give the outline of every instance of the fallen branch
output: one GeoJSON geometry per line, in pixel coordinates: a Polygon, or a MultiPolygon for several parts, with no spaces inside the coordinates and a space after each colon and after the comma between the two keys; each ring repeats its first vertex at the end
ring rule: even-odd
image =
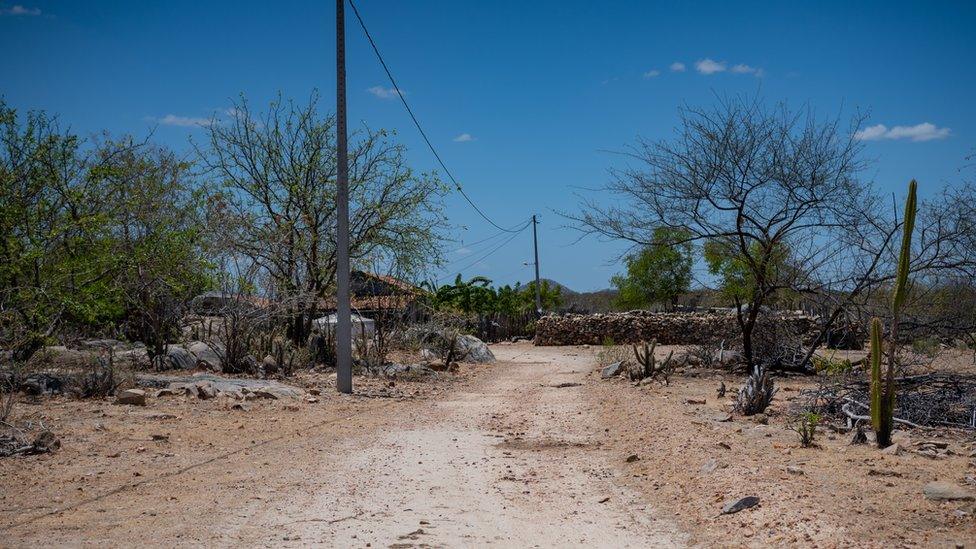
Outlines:
{"type": "MultiPolygon", "coordinates": [[[[870,409],[868,406],[849,398],[844,398],[847,403],[843,405],[841,409],[846,416],[854,420],[862,420],[871,421],[871,416],[858,415],[848,408],[849,404],[854,404],[866,409],[870,409]]],[[[893,418],[894,422],[909,426],[915,428],[921,428],[923,427],[907,420],[897,418],[893,418]]]]}

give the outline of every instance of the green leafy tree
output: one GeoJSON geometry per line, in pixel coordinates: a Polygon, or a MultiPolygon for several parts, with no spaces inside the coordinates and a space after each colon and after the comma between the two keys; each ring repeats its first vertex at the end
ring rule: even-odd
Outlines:
{"type": "Polygon", "coordinates": [[[690,288],[693,262],[692,245],[681,231],[660,227],[654,231],[654,241],[651,245],[643,247],[625,258],[626,274],[613,276],[610,283],[619,290],[614,304],[621,308],[637,309],[660,303],[666,303],[673,307],[676,303],[678,297],[690,288]],[[671,246],[669,242],[679,242],[671,246]]]}
{"type": "Polygon", "coordinates": [[[166,149],[150,147],[133,147],[130,138],[103,145],[98,152],[103,158],[98,169],[92,172],[104,198],[108,223],[102,227],[101,236],[110,246],[114,260],[113,297],[122,309],[126,336],[146,343],[151,356],[162,354],[166,344],[179,336],[179,324],[188,303],[194,296],[211,287],[213,266],[206,256],[202,214],[203,203],[201,190],[195,186],[189,173],[191,166],[166,149]]]}

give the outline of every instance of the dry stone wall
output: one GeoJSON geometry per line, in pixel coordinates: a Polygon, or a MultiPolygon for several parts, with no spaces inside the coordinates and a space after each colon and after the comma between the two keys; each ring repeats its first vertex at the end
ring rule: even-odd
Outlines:
{"type": "MultiPolygon", "coordinates": [[[[611,338],[615,344],[630,344],[655,339],[663,345],[700,344],[738,338],[740,333],[734,313],[659,313],[644,311],[633,311],[624,313],[547,315],[537,322],[535,344],[540,346],[601,344],[611,338]]],[[[797,333],[803,334],[809,331],[815,321],[811,316],[783,315],[773,320],[792,324],[797,333]]]]}

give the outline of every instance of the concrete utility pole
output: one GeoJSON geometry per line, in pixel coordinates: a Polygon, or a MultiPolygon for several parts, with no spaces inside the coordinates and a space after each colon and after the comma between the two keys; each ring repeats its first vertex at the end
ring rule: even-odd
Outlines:
{"type": "Polygon", "coordinates": [[[336,0],[337,95],[337,253],[336,334],[337,376],[337,390],[342,393],[352,393],[351,342],[350,269],[349,248],[349,210],[348,177],[345,62],[344,9],[345,0],[336,0]]]}
{"type": "Polygon", "coordinates": [[[533,232],[534,254],[535,280],[535,295],[537,316],[541,316],[542,312],[541,291],[539,269],[539,261],[537,235],[537,220],[536,215],[532,215],[533,232]]]}

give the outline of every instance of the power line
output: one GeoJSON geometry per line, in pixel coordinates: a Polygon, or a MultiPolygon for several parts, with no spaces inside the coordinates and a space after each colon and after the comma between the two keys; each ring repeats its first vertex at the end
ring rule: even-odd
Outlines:
{"type": "Polygon", "coordinates": [[[405,99],[403,94],[367,28],[353,0],[348,1],[363,31],[396,93],[416,127],[439,164],[461,195],[477,213],[491,225],[502,231],[512,233],[518,233],[522,229],[510,228],[505,228],[499,225],[486,215],[465,192],[443,161],[441,157],[424,131],[414,113],[405,99]]]}
{"type": "MultiPolygon", "coordinates": [[[[474,261],[458,270],[457,274],[458,274],[480,263],[495,253],[517,237],[527,226],[527,225],[513,234],[497,246],[486,253],[474,261]]],[[[452,274],[441,278],[437,282],[451,278],[452,274]]]]}

